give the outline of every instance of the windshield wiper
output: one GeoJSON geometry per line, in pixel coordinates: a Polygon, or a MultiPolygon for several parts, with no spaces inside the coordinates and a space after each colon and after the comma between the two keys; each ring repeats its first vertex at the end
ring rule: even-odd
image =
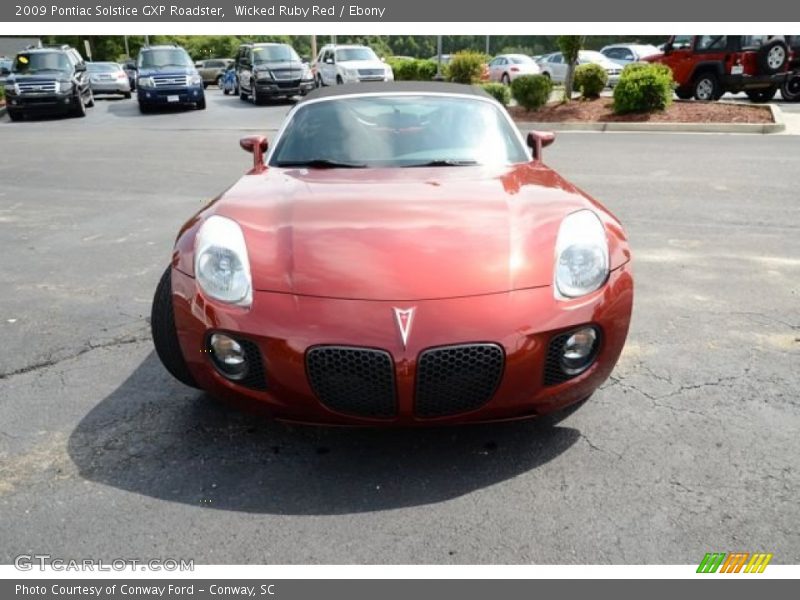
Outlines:
{"type": "Polygon", "coordinates": [[[326,168],[366,168],[366,164],[354,163],[318,158],[320,159],[315,159],[300,161],[278,161],[275,166],[282,167],[304,167],[325,169],[326,168]]]}
{"type": "Polygon", "coordinates": [[[477,165],[480,163],[473,159],[435,159],[429,161],[404,165],[405,168],[422,167],[437,167],[460,166],[472,166],[477,165]]]}

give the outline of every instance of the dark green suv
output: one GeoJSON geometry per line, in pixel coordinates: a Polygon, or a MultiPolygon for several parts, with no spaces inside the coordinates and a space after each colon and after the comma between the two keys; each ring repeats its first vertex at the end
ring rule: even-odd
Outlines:
{"type": "Polygon", "coordinates": [[[66,45],[33,47],[17,53],[12,65],[11,72],[5,82],[5,88],[8,114],[11,120],[20,120],[31,114],[69,114],[79,117],[85,116],[87,107],[93,107],[94,101],[85,62],[77,50],[66,45]]]}

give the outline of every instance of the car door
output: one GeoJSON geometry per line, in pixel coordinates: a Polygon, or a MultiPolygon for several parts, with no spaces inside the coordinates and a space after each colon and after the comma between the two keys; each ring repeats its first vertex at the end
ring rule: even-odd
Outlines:
{"type": "Polygon", "coordinates": [[[695,36],[678,35],[670,38],[665,49],[668,49],[658,61],[668,66],[673,71],[673,78],[678,85],[685,86],[690,84],[690,78],[694,67],[693,50],[695,36]]]}
{"type": "Polygon", "coordinates": [[[336,74],[335,51],[331,49],[327,49],[324,54],[321,66],[321,71],[324,85],[336,85],[336,74]]]}
{"type": "Polygon", "coordinates": [[[497,57],[490,62],[488,66],[489,68],[489,80],[495,82],[500,81],[503,73],[503,68],[506,62],[506,59],[501,57],[497,57]]]}
{"type": "Polygon", "coordinates": [[[237,71],[239,84],[240,88],[242,88],[248,93],[252,93],[251,85],[252,75],[253,59],[250,47],[244,47],[240,53],[237,71]]]}

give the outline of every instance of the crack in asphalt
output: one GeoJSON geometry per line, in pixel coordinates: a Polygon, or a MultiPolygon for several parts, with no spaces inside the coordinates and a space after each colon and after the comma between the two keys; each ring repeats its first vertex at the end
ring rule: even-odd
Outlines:
{"type": "Polygon", "coordinates": [[[109,340],[105,342],[95,343],[89,341],[84,344],[77,350],[65,356],[57,358],[49,358],[43,361],[14,370],[0,374],[0,380],[8,379],[12,377],[29,373],[55,366],[63,362],[77,358],[89,352],[99,349],[121,346],[149,341],[151,337],[149,333],[145,335],[134,333],[109,340]]]}

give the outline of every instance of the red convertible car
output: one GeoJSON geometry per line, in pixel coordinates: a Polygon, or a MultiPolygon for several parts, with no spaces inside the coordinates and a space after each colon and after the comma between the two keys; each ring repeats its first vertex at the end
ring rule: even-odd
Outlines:
{"type": "Polygon", "coordinates": [[[253,167],[243,178],[189,220],[179,232],[170,265],[157,288],[152,311],[152,334],[160,360],[178,380],[240,405],[260,408],[274,418],[294,422],[351,425],[425,425],[514,419],[548,414],[588,398],[610,374],[625,343],[634,299],[629,247],[622,226],[609,211],[542,163],[542,148],[553,141],[553,134],[532,132],[525,141],[504,109],[480,89],[452,84],[393,83],[340,86],[314,91],[292,109],[270,148],[260,135],[243,138],[240,145],[253,154],[253,167]]]}

